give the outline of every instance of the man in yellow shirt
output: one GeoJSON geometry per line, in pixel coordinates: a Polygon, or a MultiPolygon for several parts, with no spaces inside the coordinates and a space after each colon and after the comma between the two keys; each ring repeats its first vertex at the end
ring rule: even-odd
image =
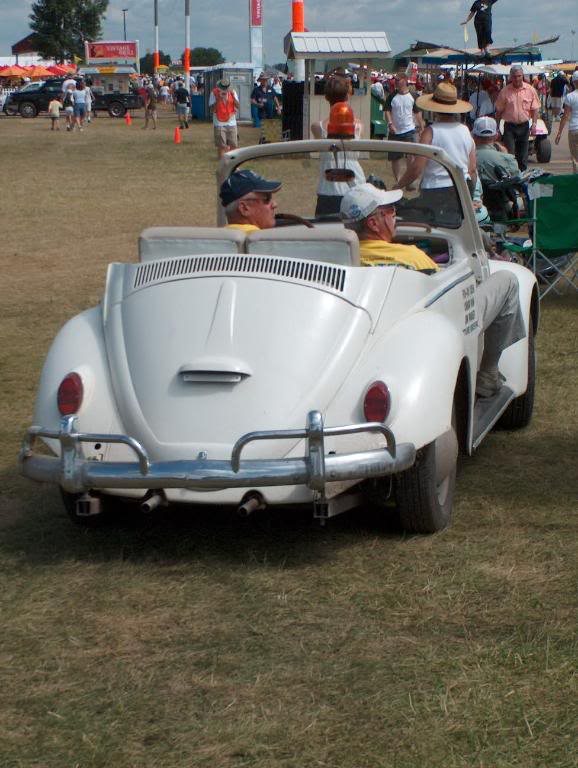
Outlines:
{"type": "Polygon", "coordinates": [[[395,204],[404,196],[401,190],[382,191],[368,182],[355,186],[346,193],[341,202],[340,214],[346,226],[357,233],[360,243],[360,258],[363,266],[401,266],[428,274],[438,271],[439,267],[427,254],[415,246],[392,243],[396,228],[396,213],[395,204]]]}
{"type": "Polygon", "coordinates": [[[269,181],[252,171],[247,169],[233,172],[220,187],[220,196],[227,220],[227,227],[248,232],[275,227],[275,213],[277,204],[273,196],[281,187],[282,183],[278,181],[269,181]]]}

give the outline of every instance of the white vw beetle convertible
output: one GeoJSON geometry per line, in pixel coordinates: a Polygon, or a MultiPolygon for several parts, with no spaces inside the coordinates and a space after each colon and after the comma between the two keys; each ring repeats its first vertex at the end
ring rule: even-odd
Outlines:
{"type": "Polygon", "coordinates": [[[165,504],[236,505],[244,513],[267,506],[309,504],[321,520],[368,501],[394,507],[406,531],[435,532],[448,524],[452,511],[458,451],[471,454],[496,423],[511,429],[527,425],[532,413],[534,382],[533,341],[538,322],[538,297],[534,274],[518,265],[488,260],[463,174],[440,149],[393,142],[320,140],[257,146],[234,151],[223,158],[217,172],[219,186],[235,169],[248,168],[283,185],[277,196],[277,227],[249,232],[225,228],[225,214],[218,204],[218,227],[152,228],[139,237],[139,263],[111,263],[101,304],[71,319],[56,337],[43,368],[32,426],[25,437],[20,456],[20,470],[27,478],[60,485],[67,510],[76,521],[88,524],[113,510],[120,499],[136,502],[146,511],[165,504]],[[393,185],[388,151],[424,156],[444,167],[450,181],[444,205],[432,207],[420,191],[406,192],[398,205],[397,242],[417,245],[439,263],[441,270],[429,275],[399,266],[361,267],[358,238],[333,215],[314,216],[321,176],[338,191],[351,182],[342,159],[354,157],[365,175],[393,185]],[[478,287],[497,270],[512,270],[517,276],[526,337],[507,348],[499,361],[504,384],[492,398],[475,398],[475,383],[484,341],[477,312],[478,287]]]}

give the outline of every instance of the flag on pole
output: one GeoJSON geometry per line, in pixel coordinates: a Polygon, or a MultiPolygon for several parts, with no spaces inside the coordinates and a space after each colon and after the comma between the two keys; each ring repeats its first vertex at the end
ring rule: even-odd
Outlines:
{"type": "Polygon", "coordinates": [[[468,43],[469,39],[469,34],[468,32],[467,25],[468,24],[464,25],[464,42],[467,43],[468,43]]]}

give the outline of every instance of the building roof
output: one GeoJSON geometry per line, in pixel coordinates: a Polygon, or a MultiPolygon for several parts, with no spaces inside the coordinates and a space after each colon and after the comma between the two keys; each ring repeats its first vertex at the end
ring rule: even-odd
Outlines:
{"type": "MultiPolygon", "coordinates": [[[[438,47],[432,44],[419,41],[405,50],[395,55],[394,59],[410,59],[421,63],[440,64],[469,64],[482,61],[483,57],[478,48],[459,49],[444,47],[438,47]]],[[[540,61],[542,57],[540,48],[533,46],[526,46],[513,49],[509,47],[496,47],[490,49],[491,56],[494,61],[502,63],[511,63],[519,61],[540,61]]]]}
{"type": "Polygon", "coordinates": [[[14,44],[11,48],[12,55],[22,54],[29,53],[37,53],[37,43],[35,33],[31,33],[25,37],[14,44]]]}
{"type": "Polygon", "coordinates": [[[326,59],[337,60],[388,58],[391,53],[391,49],[385,32],[375,31],[377,32],[319,32],[289,33],[284,39],[284,49],[288,59],[310,59],[321,60],[326,59]]]}

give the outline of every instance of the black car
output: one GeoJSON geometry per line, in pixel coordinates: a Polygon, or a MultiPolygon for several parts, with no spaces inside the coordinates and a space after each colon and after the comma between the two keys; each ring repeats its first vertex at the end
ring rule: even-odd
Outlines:
{"type": "MultiPolygon", "coordinates": [[[[9,95],[4,104],[3,111],[9,115],[19,114],[23,117],[28,118],[36,117],[40,112],[46,112],[50,101],[62,93],[63,78],[53,78],[40,82],[28,84],[21,89],[9,95]]],[[[120,93],[102,93],[93,90],[93,102],[92,107],[93,111],[106,111],[113,117],[121,117],[130,109],[137,109],[144,106],[142,99],[137,93],[124,94],[120,93]]]]}

